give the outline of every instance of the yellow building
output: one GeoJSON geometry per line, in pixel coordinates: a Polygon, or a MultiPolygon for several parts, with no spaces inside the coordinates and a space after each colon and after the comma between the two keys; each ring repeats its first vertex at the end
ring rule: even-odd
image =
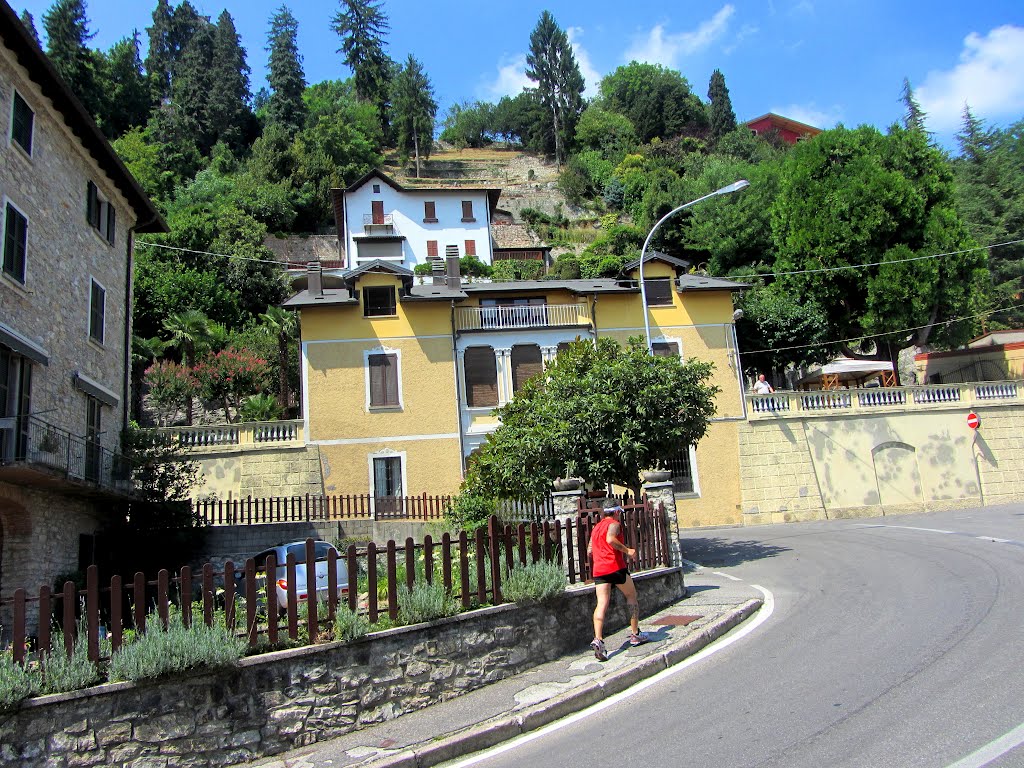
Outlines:
{"type": "MultiPolygon", "coordinates": [[[[312,263],[303,289],[284,304],[300,312],[303,407],[306,441],[319,447],[327,493],[370,493],[379,505],[404,495],[455,493],[462,479],[465,459],[499,425],[494,410],[508,401],[529,377],[537,374],[570,341],[608,336],[622,342],[645,331],[637,262],[626,266],[623,278],[503,282],[464,281],[459,274],[459,259],[455,255],[431,261],[435,271],[425,282],[395,260],[372,260],[340,275],[324,273],[312,263]]],[[[674,465],[681,524],[708,524],[739,522],[738,423],[746,417],[737,365],[731,293],[743,286],[724,280],[685,273],[686,263],[661,254],[649,254],[643,268],[654,352],[714,362],[714,383],[721,388],[715,422],[695,450],[682,445],[674,465]]]]}

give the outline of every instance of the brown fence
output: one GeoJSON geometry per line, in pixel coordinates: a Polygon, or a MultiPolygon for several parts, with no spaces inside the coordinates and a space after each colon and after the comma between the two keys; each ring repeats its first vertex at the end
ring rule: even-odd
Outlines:
{"type": "MultiPolygon", "coordinates": [[[[223,500],[203,499],[193,501],[193,514],[198,523],[206,525],[226,525],[351,520],[407,520],[428,522],[443,520],[445,509],[454,501],[451,495],[429,495],[425,493],[417,496],[389,497],[374,497],[369,494],[312,495],[280,497],[265,497],[223,500]]],[[[501,516],[507,520],[541,520],[554,518],[552,502],[550,498],[538,503],[516,502],[501,502],[501,516]]]]}
{"type": "MultiPolygon", "coordinates": [[[[148,620],[167,625],[173,605],[186,626],[197,620],[212,625],[215,611],[223,609],[228,625],[252,645],[300,639],[300,628],[309,642],[316,642],[322,630],[332,625],[340,604],[366,615],[372,624],[385,615],[394,620],[399,616],[398,589],[404,583],[411,589],[418,580],[441,581],[463,608],[504,602],[501,586],[505,573],[514,566],[544,559],[562,564],[569,583],[589,582],[591,565],[586,548],[600,509],[581,509],[575,519],[505,525],[492,515],[487,526],[472,533],[444,534],[438,542],[428,535],[418,544],[410,537],[401,545],[392,540],[379,549],[373,542],[361,550],[352,544],[342,555],[332,548],[327,558],[327,600],[318,601],[315,591],[305,596],[296,596],[296,557],[288,553],[286,609],[280,610],[273,578],[262,595],[260,589],[277,565],[272,555],[263,565],[250,558],[237,568],[231,561],[216,571],[209,562],[197,573],[187,566],[175,575],[162,569],[152,581],[140,572],[127,584],[117,575],[101,588],[96,565],[87,569],[85,590],[78,590],[70,580],[56,595],[46,586],[30,597],[25,589],[16,590],[12,601],[13,619],[13,659],[23,663],[30,655],[51,652],[51,625],[63,627],[65,650],[70,656],[79,626],[86,634],[89,657],[96,662],[121,647],[126,630],[144,631],[148,620]],[[25,635],[29,611],[37,611],[39,632],[33,639],[25,635]],[[343,591],[337,581],[337,561],[345,563],[350,588],[343,591]],[[252,600],[235,600],[238,593],[261,596],[252,600]]],[[[643,504],[625,506],[622,518],[625,543],[638,551],[630,570],[645,570],[671,564],[665,508],[643,504]]],[[[305,562],[314,562],[314,541],[306,540],[305,562]]]]}

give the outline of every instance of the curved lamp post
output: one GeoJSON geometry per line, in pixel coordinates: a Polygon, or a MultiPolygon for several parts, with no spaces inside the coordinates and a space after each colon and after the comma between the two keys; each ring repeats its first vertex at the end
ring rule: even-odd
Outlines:
{"type": "Polygon", "coordinates": [[[669,218],[680,211],[695,204],[716,196],[733,193],[743,189],[749,186],[749,181],[742,179],[704,196],[693,200],[671,210],[655,223],[644,242],[640,258],[639,271],[639,278],[641,291],[642,309],[644,318],[645,336],[649,354],[653,354],[653,348],[651,338],[643,270],[645,257],[647,248],[656,230],[669,218]]]}

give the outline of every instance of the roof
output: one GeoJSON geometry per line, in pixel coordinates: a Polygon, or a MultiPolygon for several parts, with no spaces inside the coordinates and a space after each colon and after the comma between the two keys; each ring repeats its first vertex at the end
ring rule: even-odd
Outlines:
{"type": "MultiPolygon", "coordinates": [[[[655,250],[651,250],[644,254],[643,259],[645,265],[653,261],[660,261],[668,264],[674,267],[678,270],[687,269],[691,266],[691,262],[671,256],[663,252],[655,250]]],[[[640,264],[640,257],[624,264],[621,271],[628,272],[637,269],[640,264]]]]}
{"type": "Polygon", "coordinates": [[[804,384],[820,380],[825,375],[837,375],[840,383],[851,382],[862,382],[880,373],[893,371],[893,365],[890,361],[868,360],[862,360],[840,357],[801,378],[796,384],[804,384]]]}
{"type": "Polygon", "coordinates": [[[405,187],[379,169],[373,169],[347,187],[339,190],[332,190],[332,194],[336,191],[343,194],[352,192],[363,186],[374,178],[381,180],[397,191],[405,193],[451,193],[472,191],[485,193],[488,197],[489,211],[493,214],[502,190],[495,188],[478,188],[457,186],[441,187],[405,187]]]}
{"type": "Polygon", "coordinates": [[[971,349],[983,347],[998,346],[1020,342],[1024,342],[1024,329],[1003,329],[1001,330],[991,331],[968,342],[966,346],[971,349]]]}
{"type": "Polygon", "coordinates": [[[346,280],[351,281],[363,274],[371,272],[380,273],[380,272],[389,273],[403,277],[412,277],[414,272],[400,265],[379,259],[374,259],[344,274],[346,280]]]}
{"type": "Polygon", "coordinates": [[[104,172],[108,175],[135,211],[137,220],[135,231],[145,233],[168,232],[167,226],[148,196],[121,160],[86,109],[61,77],[7,2],[0,0],[0,37],[42,92],[63,116],[67,125],[104,172]]]}
{"type": "Polygon", "coordinates": [[[309,293],[308,289],[299,292],[282,303],[284,308],[296,308],[335,305],[358,305],[358,300],[350,294],[347,289],[329,289],[325,288],[320,295],[314,296],[309,293]]]}
{"type": "Polygon", "coordinates": [[[807,134],[816,135],[822,132],[822,129],[810,125],[796,120],[779,115],[775,113],[770,112],[745,122],[742,125],[748,126],[766,119],[774,125],[786,128],[798,134],[807,134]]]}

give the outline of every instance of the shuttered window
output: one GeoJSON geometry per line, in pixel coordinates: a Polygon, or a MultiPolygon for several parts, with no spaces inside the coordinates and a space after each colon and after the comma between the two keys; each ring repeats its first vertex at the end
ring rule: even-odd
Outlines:
{"type": "Polygon", "coordinates": [[[464,362],[467,403],[468,407],[496,407],[498,403],[497,371],[495,355],[492,347],[470,347],[465,351],[464,362]]]}
{"type": "Polygon", "coordinates": [[[541,351],[539,346],[530,344],[513,346],[511,353],[511,360],[513,383],[513,393],[518,392],[529,379],[543,372],[543,364],[541,351]]]}
{"type": "Polygon", "coordinates": [[[10,203],[7,203],[4,223],[3,272],[20,283],[25,283],[26,277],[27,251],[27,218],[10,203]]]}
{"type": "Polygon", "coordinates": [[[364,317],[385,316],[393,316],[397,314],[395,287],[391,286],[371,286],[363,289],[364,311],[364,317]]]}
{"type": "Polygon", "coordinates": [[[652,278],[644,281],[647,304],[650,306],[671,306],[673,302],[671,292],[671,280],[667,278],[652,278]]]}
{"type": "Polygon", "coordinates": [[[92,181],[87,181],[87,221],[98,233],[112,245],[115,239],[116,213],[113,205],[100,194],[97,187],[92,181]]]}
{"type": "Polygon", "coordinates": [[[427,258],[437,258],[439,254],[438,253],[438,241],[434,240],[427,240],[427,258]]]}
{"type": "Polygon", "coordinates": [[[473,205],[472,201],[462,201],[462,222],[474,222],[475,218],[473,212],[473,205]]]}
{"type": "Polygon", "coordinates": [[[368,356],[369,374],[370,403],[371,407],[391,407],[399,405],[398,361],[396,354],[372,354],[368,356]]]}
{"type": "Polygon", "coordinates": [[[28,155],[32,155],[32,146],[34,119],[34,113],[19,93],[15,91],[12,117],[11,136],[12,140],[22,148],[28,155]]]}
{"type": "Polygon", "coordinates": [[[424,223],[437,223],[436,210],[435,201],[424,201],[424,217],[423,219],[424,223]]]}
{"type": "Polygon", "coordinates": [[[476,256],[475,240],[465,240],[465,256],[476,256]]]}
{"type": "Polygon", "coordinates": [[[654,356],[676,357],[680,357],[680,352],[678,344],[675,342],[655,342],[651,345],[654,356]]]}
{"type": "Polygon", "coordinates": [[[105,309],[105,289],[98,283],[94,280],[91,281],[89,337],[101,345],[104,341],[105,309]]]}

